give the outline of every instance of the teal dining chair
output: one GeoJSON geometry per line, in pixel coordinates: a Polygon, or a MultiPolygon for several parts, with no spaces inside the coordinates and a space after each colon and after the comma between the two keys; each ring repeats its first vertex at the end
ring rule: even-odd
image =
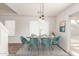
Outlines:
{"type": "Polygon", "coordinates": [[[62,36],[55,36],[52,41],[52,45],[58,45],[59,41],[61,37],[62,36]]]}
{"type": "Polygon", "coordinates": [[[30,40],[29,42],[25,37],[21,36],[20,37],[22,44],[30,44],[30,40]]]}
{"type": "Polygon", "coordinates": [[[44,47],[48,48],[52,46],[52,43],[50,38],[41,38],[42,43],[41,41],[41,43],[44,47]]]}
{"type": "Polygon", "coordinates": [[[38,45],[38,38],[30,38],[30,45],[34,48],[36,48],[38,45]]]}
{"type": "Polygon", "coordinates": [[[31,47],[31,41],[29,39],[29,41],[25,38],[22,36],[20,36],[21,41],[23,45],[26,44],[27,44],[28,48],[28,50],[32,50],[30,49],[31,47]]]}

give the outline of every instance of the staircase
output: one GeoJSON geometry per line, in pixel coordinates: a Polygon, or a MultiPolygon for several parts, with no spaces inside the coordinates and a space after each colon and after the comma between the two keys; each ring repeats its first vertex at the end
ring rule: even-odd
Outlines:
{"type": "Polygon", "coordinates": [[[0,22],[0,56],[7,56],[8,54],[8,31],[6,27],[0,22]]]}

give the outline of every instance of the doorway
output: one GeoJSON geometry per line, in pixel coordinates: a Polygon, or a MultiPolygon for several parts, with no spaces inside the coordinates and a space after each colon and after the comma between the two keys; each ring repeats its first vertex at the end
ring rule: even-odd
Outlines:
{"type": "Polygon", "coordinates": [[[71,27],[71,44],[70,49],[73,53],[75,55],[79,55],[79,19],[72,18],[71,21],[70,25],[71,27]]]}

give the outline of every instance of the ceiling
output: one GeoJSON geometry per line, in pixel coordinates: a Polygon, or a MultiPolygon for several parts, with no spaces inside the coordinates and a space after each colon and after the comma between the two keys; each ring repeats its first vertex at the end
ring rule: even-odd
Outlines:
{"type": "Polygon", "coordinates": [[[15,12],[10,8],[6,5],[2,3],[0,3],[0,15],[5,15],[14,14],[15,12]]]}
{"type": "Polygon", "coordinates": [[[79,19],[79,11],[77,12],[76,12],[69,16],[72,17],[78,17],[79,19]]]}
{"type": "MultiPolygon", "coordinates": [[[[38,16],[39,15],[40,7],[40,3],[8,3],[4,4],[6,7],[9,7],[5,9],[9,11],[8,12],[12,13],[11,12],[11,11],[17,15],[21,15],[32,16],[38,16]]],[[[70,3],[44,3],[44,8],[45,16],[56,16],[57,15],[65,9],[71,5],[73,4],[70,3]]],[[[0,10],[1,8],[1,3],[0,5],[0,10]]]]}

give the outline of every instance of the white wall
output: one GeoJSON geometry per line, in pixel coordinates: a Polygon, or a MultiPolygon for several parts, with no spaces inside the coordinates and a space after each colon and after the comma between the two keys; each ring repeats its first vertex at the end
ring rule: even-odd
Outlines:
{"type": "Polygon", "coordinates": [[[60,46],[66,50],[69,51],[70,43],[70,30],[71,32],[70,27],[70,17],[69,16],[74,13],[78,11],[79,11],[79,4],[75,4],[69,7],[69,8],[65,10],[60,14],[57,16],[57,21],[56,22],[57,26],[56,24],[57,28],[57,32],[59,36],[60,34],[62,36],[62,40],[60,42],[60,46]],[[59,32],[59,22],[62,20],[66,20],[66,32],[65,33],[59,32]]]}
{"type": "MultiPolygon", "coordinates": [[[[16,30],[15,36],[20,36],[18,35],[28,36],[29,34],[29,22],[32,20],[39,20],[38,17],[34,17],[22,16],[0,16],[0,22],[1,20],[4,24],[5,20],[15,20],[16,21],[16,25],[15,28],[16,26],[15,32],[16,30]]],[[[49,25],[50,27],[49,28],[50,32],[55,31],[55,26],[56,28],[55,22],[55,20],[56,22],[55,17],[48,17],[45,19],[49,21],[49,25]]],[[[15,42],[19,43],[20,42],[16,37],[13,39],[14,38],[10,37],[9,42],[12,43],[17,43],[15,42]],[[15,38],[16,38],[16,40],[14,40],[15,38]]],[[[13,37],[14,37],[14,36],[13,35],[13,37]]]]}

